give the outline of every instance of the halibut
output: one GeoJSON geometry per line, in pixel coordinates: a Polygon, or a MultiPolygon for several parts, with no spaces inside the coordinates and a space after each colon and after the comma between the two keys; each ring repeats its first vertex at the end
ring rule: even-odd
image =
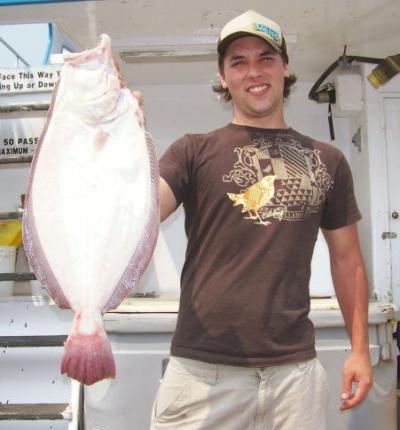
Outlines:
{"type": "Polygon", "coordinates": [[[30,173],[23,220],[23,237],[25,251],[35,274],[59,307],[72,309],[75,313],[71,332],[65,344],[60,371],[88,386],[102,379],[115,377],[115,365],[111,347],[104,330],[102,314],[117,307],[120,303],[135,287],[152,256],[159,230],[158,164],[151,137],[145,130],[137,101],[127,88],[121,88],[116,68],[112,58],[110,37],[102,35],[99,45],[95,49],[73,54],[65,54],[59,82],[54,94],[45,127],[35,152],[30,173]]]}

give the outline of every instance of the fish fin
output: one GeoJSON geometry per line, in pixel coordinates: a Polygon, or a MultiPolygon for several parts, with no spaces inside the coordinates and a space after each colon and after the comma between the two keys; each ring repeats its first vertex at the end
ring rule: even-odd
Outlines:
{"type": "Polygon", "coordinates": [[[31,181],[28,187],[28,194],[25,203],[25,207],[23,217],[23,240],[25,253],[37,278],[46,289],[49,295],[60,308],[65,309],[69,309],[70,305],[59,284],[57,279],[52,270],[40,242],[33,213],[33,208],[31,186],[31,181]]]}
{"type": "Polygon", "coordinates": [[[145,132],[145,136],[148,154],[149,154],[151,171],[150,177],[151,197],[151,205],[146,223],[134,253],[132,256],[113,293],[109,300],[102,310],[103,313],[110,310],[117,308],[121,302],[135,287],[139,281],[151,258],[157,241],[159,229],[159,189],[158,191],[159,177],[158,162],[155,150],[153,139],[150,133],[145,132]]]}
{"type": "Polygon", "coordinates": [[[91,385],[103,379],[110,378],[115,378],[115,364],[110,343],[102,326],[91,334],[83,334],[73,331],[68,337],[64,345],[64,352],[61,364],[61,373],[66,375],[73,379],[77,380],[86,385],[91,385]]]}

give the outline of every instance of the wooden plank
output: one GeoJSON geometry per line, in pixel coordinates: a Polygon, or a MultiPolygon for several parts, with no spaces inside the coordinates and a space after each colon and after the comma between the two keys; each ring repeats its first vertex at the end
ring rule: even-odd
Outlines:
{"type": "MultiPolygon", "coordinates": [[[[34,273],[30,272],[24,272],[16,273],[12,272],[8,273],[2,272],[4,273],[0,273],[0,282],[3,281],[28,281],[35,280],[37,279],[34,273]]],[[[0,289],[1,287],[1,282],[0,284],[0,289]]]]}
{"type": "Polygon", "coordinates": [[[0,336],[0,347],[4,348],[13,347],[59,347],[64,346],[64,342],[67,340],[67,335],[48,335],[44,336],[0,336]]]}
{"type": "Polygon", "coordinates": [[[61,420],[66,419],[64,413],[69,405],[64,403],[59,403],[55,404],[0,404],[0,420],[61,420]]]}
{"type": "Polygon", "coordinates": [[[17,219],[21,219],[23,215],[23,214],[22,210],[21,212],[0,212],[0,220],[8,220],[17,219]]]}
{"type": "Polygon", "coordinates": [[[23,156],[19,157],[14,157],[4,158],[0,159],[0,165],[13,164],[22,164],[31,163],[33,157],[31,156],[23,156]]]}
{"type": "Polygon", "coordinates": [[[39,111],[46,111],[49,109],[50,103],[48,102],[43,102],[41,103],[32,103],[18,104],[14,104],[4,105],[0,106],[0,113],[20,112],[39,111]]]}

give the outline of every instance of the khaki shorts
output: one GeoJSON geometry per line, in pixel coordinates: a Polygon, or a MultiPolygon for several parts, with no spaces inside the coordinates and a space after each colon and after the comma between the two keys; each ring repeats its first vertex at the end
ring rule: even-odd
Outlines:
{"type": "Polygon", "coordinates": [[[325,372],[318,360],[314,359],[293,364],[259,368],[251,368],[212,364],[190,359],[171,357],[152,409],[151,430],[165,429],[180,430],[325,430],[325,412],[328,396],[328,380],[325,372]]]}

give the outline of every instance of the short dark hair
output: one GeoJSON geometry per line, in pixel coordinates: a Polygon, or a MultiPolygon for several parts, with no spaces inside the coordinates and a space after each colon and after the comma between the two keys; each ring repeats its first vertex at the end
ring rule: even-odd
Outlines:
{"type": "MultiPolygon", "coordinates": [[[[232,98],[230,93],[227,88],[223,88],[222,84],[218,81],[212,85],[212,90],[216,93],[220,95],[223,101],[229,102],[232,98]]],[[[284,85],[283,96],[285,99],[289,97],[291,86],[297,81],[297,77],[293,74],[290,74],[289,77],[284,77],[284,85]]],[[[218,65],[219,71],[222,75],[223,69],[223,65],[225,57],[226,50],[218,56],[218,65]]],[[[281,57],[284,63],[288,65],[288,59],[287,54],[280,53],[281,57]]]]}

